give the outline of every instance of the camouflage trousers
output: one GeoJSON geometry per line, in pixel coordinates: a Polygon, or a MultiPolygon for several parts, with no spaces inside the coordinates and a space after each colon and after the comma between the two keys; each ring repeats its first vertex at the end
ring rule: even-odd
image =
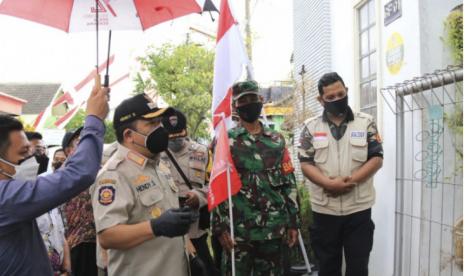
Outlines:
{"type": "MultiPolygon", "coordinates": [[[[262,276],[283,276],[288,267],[287,246],[282,239],[274,239],[272,240],[241,242],[236,241],[235,252],[235,267],[237,276],[262,276]]],[[[229,252],[224,252],[223,250],[221,273],[221,275],[231,275],[231,257],[229,252]]]]}

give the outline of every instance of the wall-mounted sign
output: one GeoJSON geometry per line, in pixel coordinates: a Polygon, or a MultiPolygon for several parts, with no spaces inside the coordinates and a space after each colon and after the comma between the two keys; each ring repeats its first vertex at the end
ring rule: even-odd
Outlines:
{"type": "Polygon", "coordinates": [[[402,13],[401,4],[401,0],[392,0],[385,4],[384,7],[384,25],[386,26],[388,25],[397,19],[401,17],[402,13]]]}
{"type": "Polygon", "coordinates": [[[390,37],[387,42],[386,53],[386,64],[390,73],[393,75],[395,75],[399,73],[404,62],[404,42],[402,37],[399,33],[395,32],[390,37]]]}

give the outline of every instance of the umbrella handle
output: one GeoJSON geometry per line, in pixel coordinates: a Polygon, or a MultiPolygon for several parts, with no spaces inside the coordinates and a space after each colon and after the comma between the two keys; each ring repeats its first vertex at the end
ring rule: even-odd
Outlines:
{"type": "Polygon", "coordinates": [[[97,72],[94,79],[94,83],[95,89],[96,87],[99,91],[101,87],[101,77],[99,73],[97,72]]]}

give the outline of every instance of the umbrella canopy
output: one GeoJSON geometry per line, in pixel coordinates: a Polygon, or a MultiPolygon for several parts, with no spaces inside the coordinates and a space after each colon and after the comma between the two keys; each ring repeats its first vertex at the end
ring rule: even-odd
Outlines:
{"type": "Polygon", "coordinates": [[[98,11],[98,25],[101,30],[145,30],[155,25],[192,13],[201,13],[205,5],[205,0],[26,0],[4,0],[0,2],[0,14],[4,14],[40,23],[46,25],[68,32],[95,31],[96,14],[98,11]]]}

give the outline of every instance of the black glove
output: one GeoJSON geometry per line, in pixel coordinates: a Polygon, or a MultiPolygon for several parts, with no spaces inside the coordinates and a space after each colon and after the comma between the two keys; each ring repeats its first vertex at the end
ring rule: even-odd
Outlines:
{"type": "Polygon", "coordinates": [[[159,236],[174,237],[185,235],[188,231],[191,223],[195,222],[198,218],[198,213],[188,207],[184,207],[181,209],[170,209],[165,212],[159,217],[155,219],[151,219],[151,227],[153,232],[155,236],[159,236]]]}

